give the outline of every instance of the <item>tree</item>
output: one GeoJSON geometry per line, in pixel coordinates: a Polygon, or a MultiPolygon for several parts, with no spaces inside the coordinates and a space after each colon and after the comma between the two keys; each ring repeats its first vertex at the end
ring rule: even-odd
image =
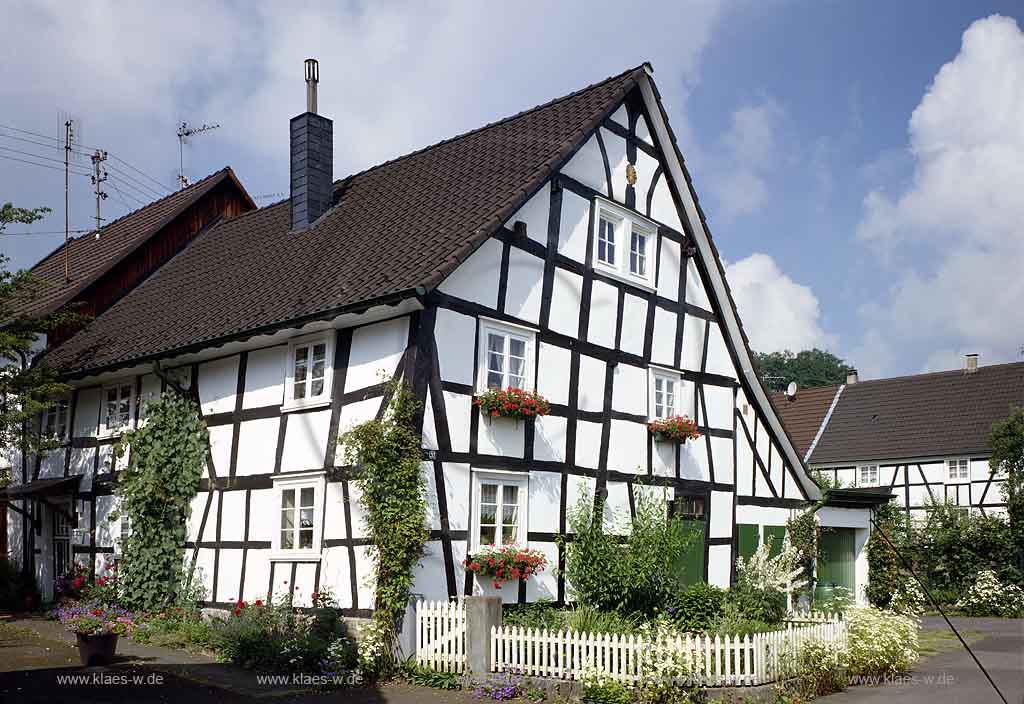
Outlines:
{"type": "Polygon", "coordinates": [[[824,350],[815,348],[794,353],[789,350],[767,353],[754,353],[755,365],[765,384],[773,391],[783,391],[791,381],[796,382],[800,388],[809,388],[843,383],[851,367],[840,358],[824,350]]]}
{"type": "MultiPolygon", "coordinates": [[[[45,284],[26,270],[11,272],[7,270],[7,257],[0,254],[0,448],[17,447],[25,453],[50,448],[52,441],[41,436],[33,421],[39,413],[51,405],[53,399],[67,391],[67,387],[58,382],[54,373],[41,365],[30,365],[33,345],[38,335],[75,317],[69,313],[37,317],[26,317],[18,312],[24,302],[32,299],[45,284]]],[[[49,208],[23,209],[7,203],[0,206],[0,233],[11,223],[29,224],[43,217],[49,208]]],[[[10,477],[0,477],[0,485],[6,484],[10,477]]]]}
{"type": "Polygon", "coordinates": [[[1015,547],[1018,570],[1024,572],[1024,407],[1015,407],[1005,420],[994,422],[988,441],[992,454],[989,461],[992,474],[1006,472],[1006,479],[1003,485],[1003,491],[1006,502],[1011,535],[1015,547]]]}

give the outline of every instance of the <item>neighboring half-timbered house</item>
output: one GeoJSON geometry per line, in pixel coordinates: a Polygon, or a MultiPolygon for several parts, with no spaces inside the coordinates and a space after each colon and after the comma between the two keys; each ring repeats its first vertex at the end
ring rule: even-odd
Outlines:
{"type": "MultiPolygon", "coordinates": [[[[638,492],[664,492],[703,535],[688,576],[728,587],[740,541],[737,524],[755,525],[754,543],[820,496],[761,386],[716,253],[647,64],[562,98],[332,183],[332,124],[311,109],[291,121],[292,198],[211,227],[164,267],[47,358],[75,384],[67,446],[43,460],[38,478],[64,482],[62,500],[79,514],[75,551],[96,566],[104,554],[116,553],[121,527],[104,520],[113,508],[111,445],[119,432],[142,421],[143,403],[163,390],[151,363],[171,369],[198,398],[212,437],[207,472],[193,509],[187,555],[202,574],[213,605],[299,588],[301,599],[329,584],[350,614],[373,609],[371,565],[355,483],[335,444],[341,430],[382,413],[387,403],[382,376],[401,375],[424,404],[421,419],[431,538],[417,572],[416,592],[434,599],[486,590],[461,568],[464,555],[497,537],[545,552],[552,567],[563,563],[556,539],[567,532],[567,512],[580,497],[603,496],[606,515],[631,512],[638,492]],[[495,385],[534,389],[551,401],[551,414],[531,420],[484,419],[471,403],[475,393],[495,385]],[[702,437],[681,447],[653,441],[647,421],[679,413],[695,417],[702,437]]],[[[864,589],[869,508],[878,498],[849,495],[817,512],[822,524],[849,533],[850,587],[864,589]]],[[[507,601],[571,598],[571,589],[552,568],[522,587],[503,589],[507,601]]],[[[11,531],[46,555],[52,536],[24,528],[20,514],[11,514],[11,531]]]]}
{"type": "Polygon", "coordinates": [[[795,398],[776,393],[773,400],[808,465],[844,487],[887,487],[910,517],[921,518],[932,505],[948,503],[985,514],[1005,514],[1004,473],[991,473],[988,440],[993,423],[1006,419],[1015,407],[1024,407],[1024,362],[979,366],[976,355],[967,355],[963,369],[860,382],[855,370],[848,375],[847,384],[798,391],[795,398]]]}

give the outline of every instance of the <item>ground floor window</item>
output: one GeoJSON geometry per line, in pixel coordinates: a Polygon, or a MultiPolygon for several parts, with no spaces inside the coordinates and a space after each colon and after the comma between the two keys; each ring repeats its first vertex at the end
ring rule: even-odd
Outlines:
{"type": "Polygon", "coordinates": [[[472,548],[490,545],[510,545],[526,547],[528,498],[528,477],[521,473],[473,470],[473,505],[472,548]]]}
{"type": "Polygon", "coordinates": [[[318,474],[289,477],[275,478],[276,507],[274,516],[275,528],[274,548],[275,556],[289,558],[301,558],[318,557],[320,553],[322,516],[325,488],[325,479],[322,472],[318,474]]]}

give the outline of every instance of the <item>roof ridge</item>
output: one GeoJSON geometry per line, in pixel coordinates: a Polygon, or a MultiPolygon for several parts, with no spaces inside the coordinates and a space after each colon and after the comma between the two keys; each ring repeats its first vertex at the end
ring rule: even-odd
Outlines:
{"type": "MultiPolygon", "coordinates": [[[[878,379],[860,380],[853,386],[870,385],[876,385],[888,382],[893,382],[947,376],[962,376],[968,373],[963,369],[950,369],[916,374],[909,374],[892,377],[887,377],[878,379]]],[[[975,372],[971,372],[972,375],[980,372],[1000,368],[1018,366],[1024,368],[1024,362],[1004,362],[996,364],[980,365],[975,372]]]]}

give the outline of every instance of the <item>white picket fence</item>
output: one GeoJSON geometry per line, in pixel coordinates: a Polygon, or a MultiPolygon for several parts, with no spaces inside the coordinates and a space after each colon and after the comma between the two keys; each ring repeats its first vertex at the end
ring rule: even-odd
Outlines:
{"type": "MultiPolygon", "coordinates": [[[[773,682],[784,676],[804,644],[816,640],[846,648],[846,623],[837,615],[804,613],[790,615],[795,621],[784,630],[743,636],[682,634],[654,639],[636,635],[597,634],[504,626],[491,628],[491,671],[578,681],[599,672],[626,684],[672,670],[671,666],[680,664],[687,675],[684,681],[702,686],[749,686],[773,682]]],[[[467,635],[464,603],[459,602],[419,602],[416,612],[418,664],[438,671],[461,672],[465,669],[465,639],[476,635],[467,635]]]]}
{"type": "Polygon", "coordinates": [[[815,610],[804,610],[802,611],[792,611],[785,617],[785,623],[793,625],[808,624],[825,623],[838,620],[842,620],[842,614],[837,612],[827,612],[815,610]]]}
{"type": "Polygon", "coordinates": [[[465,669],[466,655],[466,610],[463,602],[419,601],[416,610],[416,660],[418,665],[438,671],[461,673],[465,669]]]}

